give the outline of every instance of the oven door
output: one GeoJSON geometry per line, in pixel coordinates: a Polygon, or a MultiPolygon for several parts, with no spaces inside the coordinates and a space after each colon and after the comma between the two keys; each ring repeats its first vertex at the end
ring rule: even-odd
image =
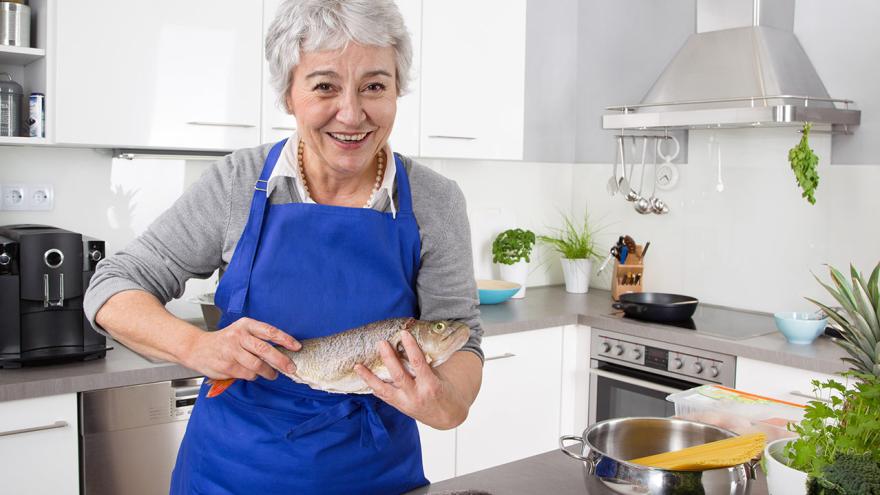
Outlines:
{"type": "Polygon", "coordinates": [[[591,360],[590,379],[589,424],[605,420],[624,417],[668,417],[674,415],[674,404],[665,400],[668,395],[695,387],[699,384],[651,373],[604,361],[591,360]]]}

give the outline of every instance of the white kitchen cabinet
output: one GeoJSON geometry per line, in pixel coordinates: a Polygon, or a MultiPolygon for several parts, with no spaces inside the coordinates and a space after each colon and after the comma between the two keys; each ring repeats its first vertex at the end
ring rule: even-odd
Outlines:
{"type": "Polygon", "coordinates": [[[157,0],[149,2],[120,2],[116,0],[57,1],[56,139],[57,143],[114,147],[190,149],[225,151],[258,144],[260,140],[262,12],[261,8],[243,8],[241,2],[232,0],[157,0]]]}
{"type": "Polygon", "coordinates": [[[286,111],[283,103],[279,103],[277,95],[270,82],[270,76],[269,65],[265,57],[265,36],[276,13],[278,8],[284,0],[263,0],[263,38],[261,42],[262,55],[261,60],[263,69],[262,74],[262,108],[261,139],[262,143],[276,142],[289,137],[296,128],[296,119],[286,111]]]}
{"type": "Polygon", "coordinates": [[[413,53],[409,87],[408,91],[397,99],[397,111],[394,126],[389,140],[392,151],[409,156],[419,156],[420,131],[421,61],[421,47],[422,0],[396,0],[397,4],[410,35],[413,53]]]}
{"type": "Polygon", "coordinates": [[[465,0],[425,0],[423,4],[422,45],[421,143],[420,154],[427,157],[573,162],[575,129],[574,93],[577,68],[577,2],[573,0],[557,2],[540,2],[532,0],[487,0],[476,2],[465,0]]]}
{"type": "Polygon", "coordinates": [[[456,430],[438,430],[417,422],[420,436],[424,471],[427,479],[432,483],[455,477],[456,430]]]}
{"type": "Polygon", "coordinates": [[[55,396],[0,402],[0,460],[2,464],[2,492],[12,494],[51,495],[79,494],[79,474],[76,393],[55,396]]]}
{"type": "Polygon", "coordinates": [[[482,347],[486,357],[481,390],[465,422],[456,429],[456,472],[457,476],[520,459],[556,448],[560,432],[562,327],[487,337],[483,340],[482,347]]]}
{"type": "Polygon", "coordinates": [[[814,396],[811,380],[825,381],[833,378],[845,384],[845,379],[836,375],[832,375],[760,361],[738,356],[736,364],[736,389],[746,392],[805,405],[814,396]]]}

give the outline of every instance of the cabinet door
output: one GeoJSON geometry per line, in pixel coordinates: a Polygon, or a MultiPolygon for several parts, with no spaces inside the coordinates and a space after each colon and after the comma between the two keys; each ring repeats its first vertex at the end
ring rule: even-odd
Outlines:
{"type": "Polygon", "coordinates": [[[739,357],[736,363],[736,388],[742,391],[786,401],[802,404],[806,404],[814,396],[811,380],[825,381],[833,378],[844,384],[845,380],[837,376],[739,357]]]}
{"type": "Polygon", "coordinates": [[[455,430],[438,430],[417,422],[420,436],[424,471],[427,479],[432,483],[455,477],[455,456],[456,434],[455,430]]]}
{"type": "Polygon", "coordinates": [[[421,156],[432,157],[495,159],[521,159],[523,150],[526,0],[427,0],[423,3],[422,46],[422,85],[421,156]]]}
{"type": "Polygon", "coordinates": [[[148,2],[120,2],[116,0],[79,0],[74,2],[58,2],[56,96],[56,140],[60,143],[121,147],[227,150],[259,144],[262,9],[257,6],[243,7],[239,0],[156,0],[148,2]]]}
{"type": "Polygon", "coordinates": [[[481,390],[471,409],[467,420],[457,429],[456,474],[458,476],[552,450],[556,448],[560,430],[562,328],[553,328],[484,338],[482,347],[486,356],[481,390]]]}
{"type": "Polygon", "coordinates": [[[422,0],[396,0],[405,24],[410,34],[413,53],[409,90],[397,100],[397,112],[394,125],[390,139],[390,144],[393,151],[408,156],[419,156],[420,89],[421,80],[421,44],[422,0]]]}
{"type": "Polygon", "coordinates": [[[269,65],[265,58],[265,35],[268,31],[270,25],[274,18],[278,8],[284,0],[263,0],[263,37],[261,41],[263,73],[262,100],[261,143],[276,142],[291,136],[296,129],[296,119],[287,112],[282,103],[279,103],[277,94],[270,83],[269,65]]]}
{"type": "Polygon", "coordinates": [[[12,494],[51,495],[79,494],[79,474],[76,393],[56,396],[0,402],[0,459],[2,463],[2,492],[12,494]]]}

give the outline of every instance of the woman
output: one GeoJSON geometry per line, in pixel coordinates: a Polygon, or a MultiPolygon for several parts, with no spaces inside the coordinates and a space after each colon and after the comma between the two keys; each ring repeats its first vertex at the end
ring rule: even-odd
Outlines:
{"type": "Polygon", "coordinates": [[[398,10],[391,0],[290,0],[282,5],[267,35],[266,49],[279,99],[297,119],[298,134],[282,142],[232,153],[211,169],[135,242],[99,265],[87,295],[87,313],[93,322],[136,351],[182,364],[213,379],[240,379],[221,395],[207,400],[203,387],[181,446],[172,480],[172,493],[399,493],[425,484],[415,419],[435,428],[450,429],[462,422],[480,387],[482,359],[468,227],[463,196],[454,183],[390,151],[387,141],[395,118],[396,100],[406,86],[411,56],[410,42],[398,10]],[[352,396],[317,391],[278,376],[275,370],[293,366],[273,345],[299,350],[298,339],[320,337],[380,319],[406,316],[463,321],[471,327],[471,340],[442,366],[430,369],[413,338],[404,339],[405,352],[413,363],[414,377],[406,372],[388,343],[380,343],[380,352],[394,380],[385,384],[361,365],[356,370],[376,395],[352,396]],[[208,277],[218,266],[224,271],[215,300],[224,313],[218,332],[205,332],[167,313],[163,303],[181,295],[187,277],[208,277]]]}

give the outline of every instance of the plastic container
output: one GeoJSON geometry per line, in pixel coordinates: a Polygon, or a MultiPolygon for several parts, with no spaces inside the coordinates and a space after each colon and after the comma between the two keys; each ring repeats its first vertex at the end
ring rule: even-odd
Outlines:
{"type": "Polygon", "coordinates": [[[675,403],[675,416],[681,418],[710,424],[733,431],[739,434],[747,434],[760,432],[766,434],[768,442],[782,438],[794,437],[796,434],[787,430],[787,424],[793,422],[798,423],[803,417],[805,408],[801,405],[756,395],[717,385],[704,385],[695,388],[669,395],[666,400],[675,403]]]}

